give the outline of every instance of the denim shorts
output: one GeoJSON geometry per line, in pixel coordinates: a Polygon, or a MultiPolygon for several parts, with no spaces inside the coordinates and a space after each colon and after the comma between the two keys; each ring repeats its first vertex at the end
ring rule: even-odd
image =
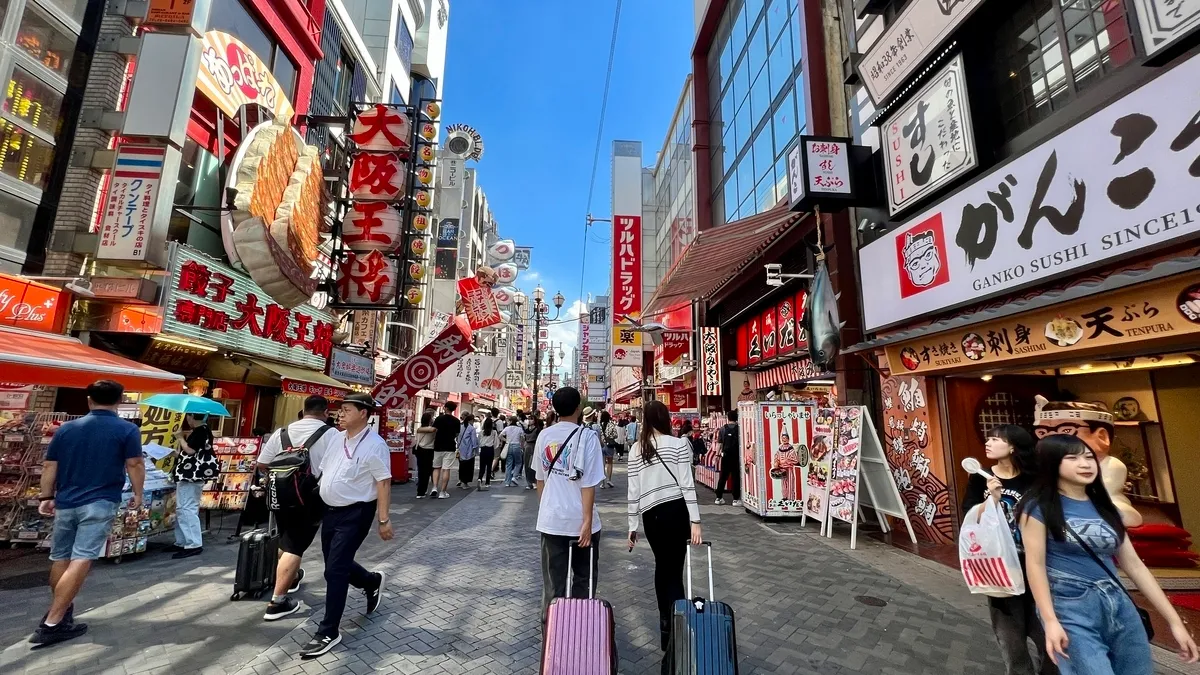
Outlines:
{"type": "Polygon", "coordinates": [[[51,561],[82,560],[94,560],[100,557],[110,533],[112,522],[117,512],[119,503],[101,500],[78,507],[66,509],[56,509],[50,556],[51,561]]]}

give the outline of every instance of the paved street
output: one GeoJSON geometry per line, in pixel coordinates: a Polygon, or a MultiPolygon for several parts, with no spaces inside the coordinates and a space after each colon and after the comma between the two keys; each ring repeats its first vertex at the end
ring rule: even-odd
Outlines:
{"type": "MultiPolygon", "coordinates": [[[[385,546],[372,534],[362,557],[367,566],[382,570],[390,577],[385,599],[376,616],[362,617],[363,599],[352,594],[343,626],[344,644],[322,659],[301,662],[295,653],[308,638],[324,598],[319,561],[306,562],[310,583],[298,594],[308,607],[292,617],[270,624],[261,621],[261,602],[228,602],[236,545],[211,542],[201,559],[177,562],[160,553],[119,565],[99,564],[82,595],[77,616],[92,626],[85,639],[33,652],[24,641],[44,609],[44,588],[0,592],[0,673],[201,673],[251,675],[311,673],[536,673],[540,646],[538,613],[540,593],[533,492],[495,487],[491,492],[455,492],[454,500],[415,501],[412,485],[396,486],[393,517],[401,526],[397,539],[385,546]]],[[[717,596],[735,607],[742,673],[871,674],[954,673],[1002,673],[979,600],[963,593],[955,572],[871,541],[862,543],[858,552],[844,551],[846,537],[825,541],[791,523],[766,524],[732,507],[704,507],[706,537],[716,542],[717,596]]],[[[650,550],[642,545],[630,555],[623,546],[623,481],[613,490],[601,490],[602,516],[610,530],[602,544],[599,593],[615,605],[622,674],[659,672],[650,550]]],[[[209,542],[224,541],[225,532],[209,536],[209,542]]]]}

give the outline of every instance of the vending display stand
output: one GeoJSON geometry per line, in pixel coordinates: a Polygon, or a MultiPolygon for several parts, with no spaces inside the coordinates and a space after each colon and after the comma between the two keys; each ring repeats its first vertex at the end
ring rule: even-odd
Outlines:
{"type": "Polygon", "coordinates": [[[742,470],[742,503],[747,510],[764,518],[802,518],[806,491],[805,470],[809,462],[816,408],[811,404],[795,402],[739,402],[738,407],[743,453],[742,470]]]}

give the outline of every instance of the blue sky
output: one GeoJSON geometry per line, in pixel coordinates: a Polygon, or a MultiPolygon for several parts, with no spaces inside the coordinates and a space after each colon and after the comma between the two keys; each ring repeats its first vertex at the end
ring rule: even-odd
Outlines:
{"type": "MultiPolygon", "coordinates": [[[[550,296],[561,290],[569,306],[580,298],[581,270],[585,270],[583,294],[606,294],[609,283],[609,223],[596,223],[587,246],[587,265],[583,265],[583,227],[616,0],[455,0],[451,3],[444,96],[444,124],[463,123],[476,127],[483,139],[486,152],[477,166],[479,179],[498,221],[501,235],[523,246],[533,246],[532,268],[519,283],[527,292],[540,282],[550,296]]],[[[685,77],[691,70],[690,53],[694,33],[692,0],[626,0],[623,5],[591,211],[596,218],[610,216],[611,143],[614,139],[643,141],[645,165],[651,164],[670,123],[685,77]]],[[[575,329],[562,328],[550,339],[574,341],[575,329]]]]}

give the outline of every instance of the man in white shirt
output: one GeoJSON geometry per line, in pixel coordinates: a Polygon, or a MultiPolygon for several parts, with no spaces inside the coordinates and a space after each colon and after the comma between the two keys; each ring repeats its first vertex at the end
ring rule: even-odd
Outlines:
{"type": "Polygon", "coordinates": [[[345,607],[349,585],[363,589],[367,598],[366,614],[371,614],[379,605],[385,580],[383,573],[370,573],[353,559],[375,521],[381,540],[388,541],[394,537],[389,514],[391,483],[389,449],[384,439],[368,427],[369,416],[379,406],[370,396],[365,394],[349,394],[344,400],[340,408],[342,431],[335,436],[323,460],[319,494],[326,507],[321,529],[327,587],[325,612],[314,636],[301,650],[301,657],[312,658],[326,653],[341,641],[339,626],[345,607]]]}
{"type": "MultiPolygon", "coordinates": [[[[268,621],[278,620],[299,610],[300,604],[286,595],[299,590],[303,575],[301,567],[302,557],[319,529],[324,509],[314,484],[303,486],[305,502],[304,507],[275,510],[275,518],[280,537],[281,556],[278,560],[274,593],[263,617],[268,621]]],[[[319,479],[321,466],[337,430],[326,423],[329,402],[324,396],[314,395],[305,399],[302,417],[286,427],[289,445],[293,447],[304,446],[308,451],[310,472],[319,479]]],[[[280,428],[266,441],[258,460],[259,468],[265,470],[285,450],[282,438],[284,429],[280,428]]]]}
{"type": "Polygon", "coordinates": [[[521,427],[517,425],[514,418],[509,426],[504,427],[500,434],[501,441],[503,445],[501,449],[505,455],[505,487],[515,487],[517,478],[521,476],[524,465],[524,433],[521,427]]]}
{"type": "Polygon", "coordinates": [[[533,460],[539,498],[537,529],[541,534],[541,556],[543,576],[543,618],[552,598],[567,596],[568,547],[577,539],[579,549],[591,548],[592,568],[588,566],[588,552],[580,550],[574,559],[572,597],[588,597],[589,578],[595,580],[598,569],[598,547],[602,523],[595,502],[595,489],[605,478],[600,438],[591,430],[579,425],[581,394],[574,387],[560,387],[553,395],[552,404],[560,419],[558,423],[541,431],[535,443],[533,460]]]}

